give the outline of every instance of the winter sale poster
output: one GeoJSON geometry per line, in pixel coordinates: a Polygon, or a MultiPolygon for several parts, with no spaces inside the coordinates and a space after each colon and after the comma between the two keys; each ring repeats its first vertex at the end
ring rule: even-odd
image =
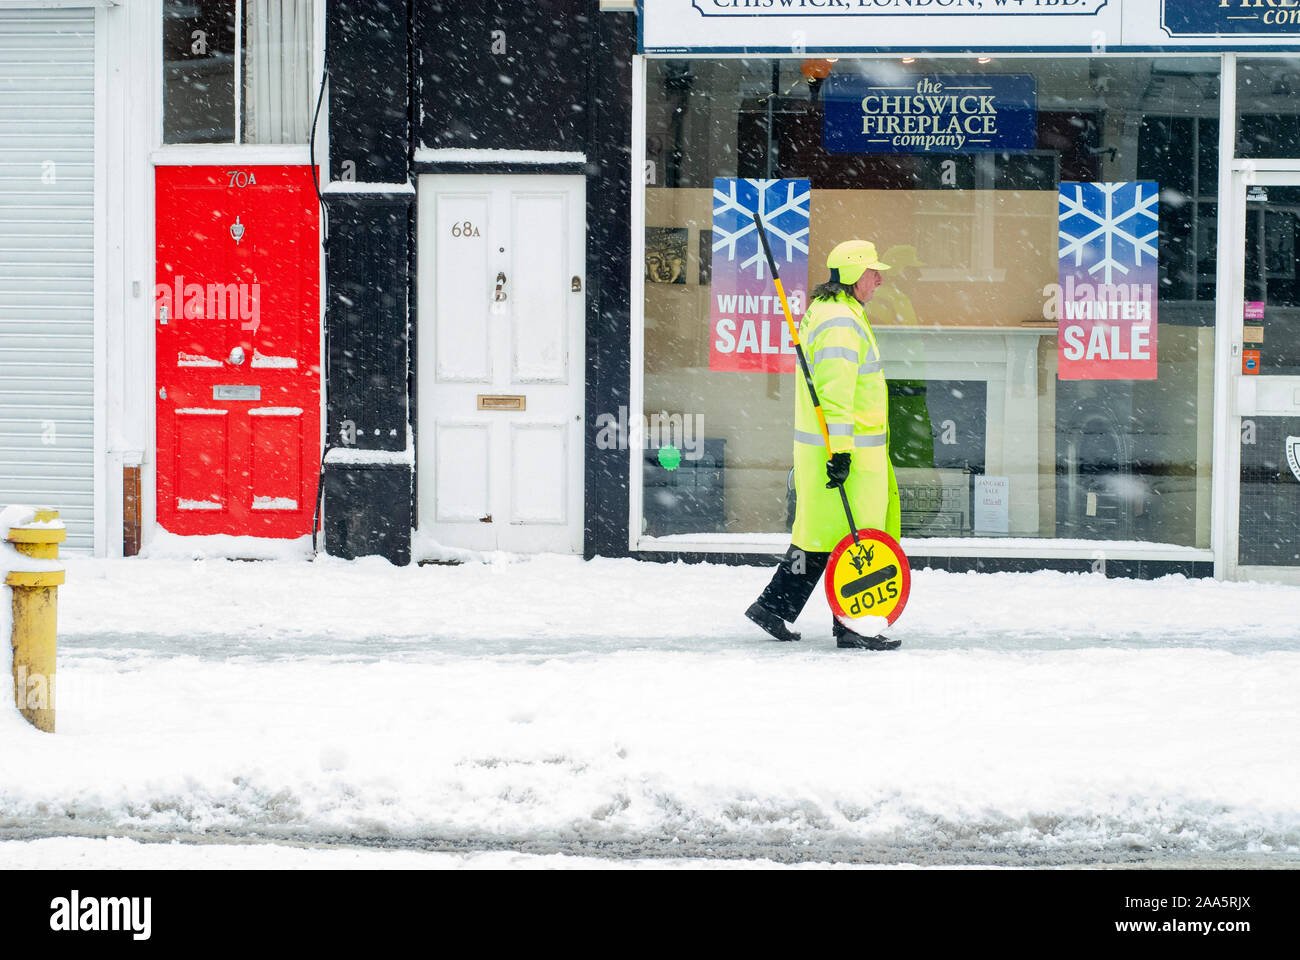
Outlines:
{"type": "Polygon", "coordinates": [[[753,217],[756,212],[763,219],[795,322],[801,317],[806,299],[811,199],[810,181],[803,179],[775,179],[716,178],[713,183],[713,256],[710,294],[710,371],[794,373],[795,354],[779,297],[775,293],[753,217]]]}
{"type": "Polygon", "coordinates": [[[1055,295],[1059,328],[1059,379],[1069,380],[1157,379],[1158,219],[1159,184],[1151,181],[1123,182],[1062,182],[1059,187],[1058,273],[1059,287],[1055,295]]]}

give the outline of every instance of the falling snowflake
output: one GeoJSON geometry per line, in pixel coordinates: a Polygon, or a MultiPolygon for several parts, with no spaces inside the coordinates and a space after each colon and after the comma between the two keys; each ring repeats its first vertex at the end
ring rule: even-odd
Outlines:
{"type": "Polygon", "coordinates": [[[1145,255],[1153,265],[1157,257],[1159,186],[1153,181],[1131,181],[1127,182],[1061,182],[1059,190],[1059,260],[1065,261],[1072,256],[1074,267],[1084,269],[1090,277],[1104,271],[1104,284],[1113,284],[1116,271],[1124,278],[1131,268],[1142,267],[1145,255]]]}
{"type": "Polygon", "coordinates": [[[761,216],[775,258],[779,261],[794,262],[797,252],[807,256],[810,224],[810,182],[805,179],[758,179],[716,178],[714,183],[713,232],[713,253],[725,252],[729,261],[740,259],[741,272],[755,266],[756,279],[764,278],[765,258],[753,219],[755,211],[761,216]]]}

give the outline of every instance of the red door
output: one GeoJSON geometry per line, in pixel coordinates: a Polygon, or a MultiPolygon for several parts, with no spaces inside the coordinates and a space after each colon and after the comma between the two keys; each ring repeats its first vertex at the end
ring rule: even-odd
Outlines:
{"type": "Polygon", "coordinates": [[[156,168],[157,249],[155,303],[157,411],[157,515],[160,526],[178,535],[224,534],[287,538],[309,534],[314,508],[320,451],[320,337],[318,208],[310,168],[303,166],[192,167],[156,168]]]}

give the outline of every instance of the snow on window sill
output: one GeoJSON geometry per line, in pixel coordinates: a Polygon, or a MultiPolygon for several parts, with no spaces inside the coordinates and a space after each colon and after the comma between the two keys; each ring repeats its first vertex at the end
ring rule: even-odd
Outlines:
{"type": "MultiPolygon", "coordinates": [[[[1103,556],[1112,560],[1138,559],[1189,562],[1212,562],[1212,550],[1170,544],[1149,542],[989,536],[954,538],[920,538],[903,536],[901,545],[907,554],[922,557],[961,557],[1071,559],[1096,559],[1103,556]]],[[[700,533],[639,537],[632,549],[638,551],[661,552],[751,554],[783,554],[790,541],[789,534],[754,534],[700,533]]]]}
{"type": "Polygon", "coordinates": [[[578,151],[561,151],[473,148],[436,148],[420,147],[415,150],[414,159],[415,163],[510,163],[533,164],[580,164],[586,162],[586,153],[578,151]]]}
{"type": "Polygon", "coordinates": [[[276,164],[293,165],[310,163],[310,153],[308,145],[230,144],[168,144],[151,151],[150,161],[157,166],[178,165],[235,163],[243,165],[256,164],[276,164]]]}

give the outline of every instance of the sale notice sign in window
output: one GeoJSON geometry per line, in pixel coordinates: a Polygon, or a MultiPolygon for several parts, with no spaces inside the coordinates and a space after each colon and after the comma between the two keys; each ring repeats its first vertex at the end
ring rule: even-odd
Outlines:
{"type": "Polygon", "coordinates": [[[1159,185],[1152,181],[1123,182],[1061,182],[1059,189],[1058,287],[1048,308],[1056,311],[1059,324],[1059,378],[1065,380],[1153,379],[1157,378],[1158,216],[1159,185]]]}
{"type": "Polygon", "coordinates": [[[715,178],[713,191],[712,256],[710,299],[710,371],[741,371],[794,372],[795,352],[753,217],[757,212],[762,219],[796,324],[806,303],[811,197],[810,181],[803,179],[715,178]]]}

